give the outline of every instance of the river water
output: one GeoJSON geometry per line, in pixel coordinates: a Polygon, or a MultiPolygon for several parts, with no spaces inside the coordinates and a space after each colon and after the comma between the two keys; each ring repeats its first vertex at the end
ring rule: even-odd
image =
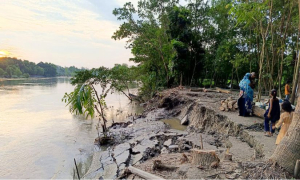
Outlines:
{"type": "MultiPolygon", "coordinates": [[[[88,167],[88,163],[91,158],[92,152],[99,149],[93,145],[94,140],[97,136],[96,125],[98,120],[86,120],[79,116],[70,115],[69,110],[61,100],[65,92],[71,92],[74,88],[70,83],[69,78],[50,78],[46,79],[38,79],[12,80],[0,81],[0,178],[36,178],[40,179],[59,178],[73,178],[74,172],[74,157],[78,164],[88,167]]],[[[129,100],[123,95],[117,94],[110,94],[106,99],[107,104],[110,108],[107,113],[109,119],[113,119],[116,121],[122,121],[128,113],[129,114],[141,111],[139,105],[129,104],[129,100]]]]}

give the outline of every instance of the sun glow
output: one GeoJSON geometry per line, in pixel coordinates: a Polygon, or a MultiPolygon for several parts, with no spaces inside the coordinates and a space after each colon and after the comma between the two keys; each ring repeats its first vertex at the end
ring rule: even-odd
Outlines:
{"type": "Polygon", "coordinates": [[[4,50],[0,50],[0,57],[5,57],[9,55],[9,52],[4,50]]]}

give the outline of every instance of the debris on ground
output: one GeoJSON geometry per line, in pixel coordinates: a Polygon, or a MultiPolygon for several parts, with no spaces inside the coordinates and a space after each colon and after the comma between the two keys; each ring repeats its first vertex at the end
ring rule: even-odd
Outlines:
{"type": "Polygon", "coordinates": [[[196,92],[185,89],[181,90],[175,88],[166,90],[156,94],[152,99],[142,104],[145,108],[143,114],[138,116],[129,117],[127,123],[116,123],[110,128],[110,132],[114,139],[115,144],[106,151],[96,153],[91,168],[84,178],[109,178],[140,179],[138,175],[128,172],[128,167],[133,167],[155,176],[167,179],[201,179],[199,178],[210,179],[214,178],[223,179],[245,179],[249,178],[254,179],[267,179],[291,178],[292,176],[276,165],[270,165],[267,161],[276,147],[275,142],[276,136],[270,137],[263,136],[263,119],[256,117],[240,117],[236,111],[220,111],[219,108],[226,100],[227,108],[236,109],[236,102],[235,98],[238,97],[238,92],[223,93],[219,93],[207,91],[196,92]],[[183,119],[187,128],[184,131],[175,129],[171,129],[170,125],[164,123],[164,119],[174,119],[179,121],[183,119]],[[195,155],[196,151],[204,157],[203,159],[195,155]]]}

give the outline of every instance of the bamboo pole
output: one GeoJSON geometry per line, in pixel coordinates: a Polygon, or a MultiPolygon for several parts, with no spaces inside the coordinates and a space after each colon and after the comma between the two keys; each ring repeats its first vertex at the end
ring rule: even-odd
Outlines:
{"type": "Polygon", "coordinates": [[[203,147],[203,143],[202,134],[200,134],[200,139],[201,147],[202,151],[204,148],[203,147]]]}

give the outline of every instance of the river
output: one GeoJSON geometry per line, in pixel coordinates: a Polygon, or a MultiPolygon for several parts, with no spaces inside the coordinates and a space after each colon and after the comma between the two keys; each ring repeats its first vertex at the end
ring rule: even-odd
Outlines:
{"type": "MultiPolygon", "coordinates": [[[[0,178],[20,178],[24,179],[29,178],[47,179],[52,178],[56,179],[61,178],[68,179],[73,178],[74,172],[74,157],[79,165],[83,165],[88,168],[91,157],[93,151],[100,150],[93,143],[97,136],[96,125],[98,120],[86,120],[79,116],[70,115],[68,107],[61,100],[65,92],[71,92],[74,88],[70,83],[69,78],[47,78],[43,79],[34,79],[8,80],[0,81],[0,165],[0,178]]],[[[110,108],[107,113],[109,119],[113,119],[116,121],[122,121],[128,113],[129,114],[141,111],[140,106],[133,104],[129,104],[129,100],[123,95],[117,94],[110,94],[106,99],[107,104],[110,108]]]]}

